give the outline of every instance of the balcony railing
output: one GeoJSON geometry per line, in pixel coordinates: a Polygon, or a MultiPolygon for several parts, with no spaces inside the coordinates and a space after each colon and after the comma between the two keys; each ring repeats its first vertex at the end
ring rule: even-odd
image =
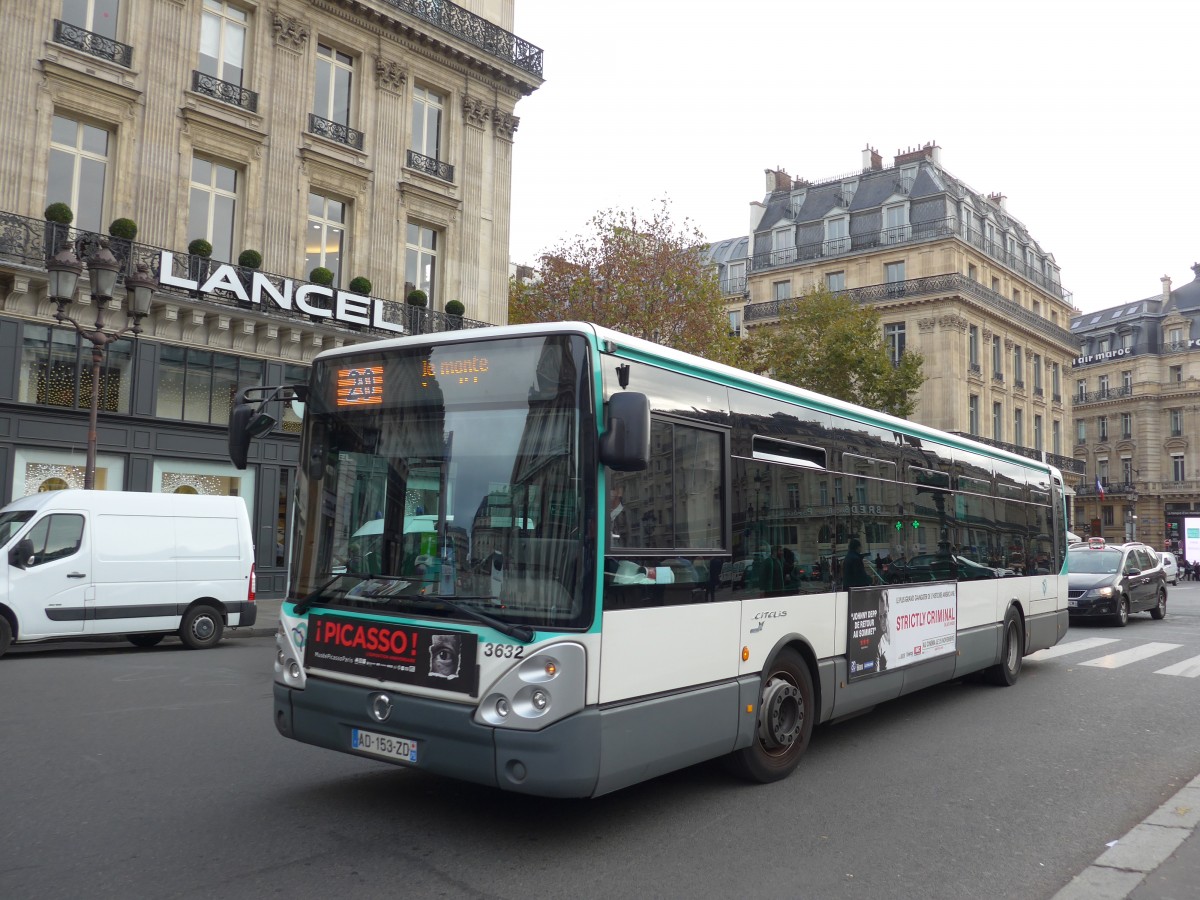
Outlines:
{"type": "MultiPolygon", "coordinates": [[[[0,260],[16,266],[44,271],[47,259],[65,243],[73,246],[81,259],[94,251],[103,235],[0,211],[0,260]]],[[[403,324],[407,330],[428,333],[487,327],[490,323],[407,305],[403,301],[383,299],[386,305],[387,321],[403,324]]],[[[136,272],[138,263],[145,263],[156,279],[160,276],[161,253],[164,248],[109,237],[111,250],[121,264],[117,283],[123,283],[125,276],[136,272]]],[[[236,296],[223,292],[200,294],[180,288],[158,285],[155,293],[170,295],[226,310],[245,309],[236,296]]],[[[173,274],[180,278],[203,281],[196,276],[212,271],[220,262],[176,251],[173,255],[173,274]]],[[[395,337],[394,331],[365,326],[352,329],[342,323],[323,317],[321,323],[330,327],[345,328],[384,337],[395,337]]],[[[307,314],[295,309],[270,308],[268,318],[312,322],[307,314]]],[[[286,293],[285,282],[303,282],[289,276],[262,272],[280,296],[286,293]]]]}
{"type": "MultiPolygon", "coordinates": [[[[1123,496],[1138,493],[1138,486],[1131,482],[1112,482],[1103,484],[1104,496],[1123,496]]],[[[1085,483],[1079,485],[1074,488],[1077,496],[1100,496],[1094,482],[1090,484],[1085,483]]]]}
{"type": "Polygon", "coordinates": [[[257,112],[258,94],[240,86],[193,69],[192,91],[243,109],[250,112],[257,112]]]}
{"type": "Polygon", "coordinates": [[[454,183],[454,167],[450,164],[418,153],[409,149],[406,153],[406,166],[417,171],[450,183],[454,183]]]}
{"type": "Polygon", "coordinates": [[[364,134],[350,127],[309,113],[309,132],[313,134],[351,147],[361,152],[364,148],[364,134]]]}
{"type": "Polygon", "coordinates": [[[747,281],[745,277],[741,277],[725,279],[720,282],[720,290],[723,296],[733,296],[742,295],[746,292],[747,281]]]}
{"type": "Polygon", "coordinates": [[[1075,404],[1082,404],[1120,399],[1133,395],[1133,388],[1123,386],[1118,388],[1107,388],[1085,393],[1076,393],[1075,404]]]}
{"type": "Polygon", "coordinates": [[[513,65],[540,78],[542,74],[543,52],[540,48],[506,31],[493,23],[446,0],[382,0],[390,6],[428,23],[482,50],[486,53],[513,65]]]}
{"type": "Polygon", "coordinates": [[[114,39],[102,36],[66,22],[55,19],[53,37],[54,42],[80,51],[127,68],[131,67],[133,48],[114,39]]]}
{"type": "MultiPolygon", "coordinates": [[[[885,283],[833,292],[859,303],[873,303],[903,297],[915,297],[932,294],[958,293],[981,300],[995,313],[1025,326],[1063,344],[1075,347],[1077,343],[1068,331],[958,272],[896,282],[885,283]]],[[[748,304],[745,310],[746,322],[778,319],[782,304],[789,304],[792,300],[771,300],[748,304]]]]}
{"type": "Polygon", "coordinates": [[[1072,295],[1057,282],[1049,278],[1036,268],[1028,265],[1017,255],[1008,253],[998,242],[986,240],[981,233],[963,226],[956,217],[948,217],[928,222],[916,223],[885,229],[874,228],[845,236],[756,254],[751,258],[751,271],[761,271],[781,266],[816,261],[830,257],[951,237],[957,237],[1004,264],[1027,280],[1054,295],[1071,302],[1072,295]]]}

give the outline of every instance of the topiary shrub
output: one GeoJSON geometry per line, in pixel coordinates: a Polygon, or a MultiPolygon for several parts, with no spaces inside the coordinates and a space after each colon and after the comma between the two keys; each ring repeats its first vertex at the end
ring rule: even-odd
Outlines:
{"type": "Polygon", "coordinates": [[[334,279],[334,273],[329,269],[322,266],[318,266],[311,270],[309,277],[310,282],[324,286],[332,286],[334,279]]]}
{"type": "Polygon", "coordinates": [[[126,218],[118,218],[111,223],[109,227],[109,234],[114,237],[130,241],[135,239],[138,231],[138,227],[132,219],[126,218]]]}
{"type": "Polygon", "coordinates": [[[262,263],[262,256],[260,252],[252,249],[245,249],[239,255],[237,264],[241,267],[251,269],[258,269],[262,263]]]}
{"type": "Polygon", "coordinates": [[[446,303],[445,308],[446,314],[454,316],[462,316],[465,311],[465,306],[461,301],[455,300],[451,300],[446,303]]]}
{"type": "Polygon", "coordinates": [[[419,307],[425,307],[429,300],[425,291],[418,289],[411,290],[405,300],[408,305],[419,307]]]}
{"type": "Polygon", "coordinates": [[[354,293],[366,296],[371,294],[372,284],[370,280],[362,276],[357,276],[349,282],[349,290],[354,293]]]}
{"type": "Polygon", "coordinates": [[[44,216],[47,221],[65,225],[70,225],[73,220],[73,213],[70,207],[66,203],[60,202],[55,202],[47,206],[44,212],[44,216]]]}
{"type": "Polygon", "coordinates": [[[208,258],[211,256],[213,248],[210,242],[202,238],[198,238],[191,241],[188,246],[188,251],[190,255],[208,258]]]}

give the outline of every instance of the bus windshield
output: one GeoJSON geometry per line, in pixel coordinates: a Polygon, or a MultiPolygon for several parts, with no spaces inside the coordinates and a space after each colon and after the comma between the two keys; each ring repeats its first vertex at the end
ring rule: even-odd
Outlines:
{"type": "Polygon", "coordinates": [[[321,361],[314,366],[302,441],[290,595],[310,605],[394,610],[399,613],[467,618],[481,612],[495,620],[536,628],[584,628],[592,621],[594,574],[585,573],[584,510],[596,508],[593,497],[585,496],[581,468],[581,434],[595,434],[586,343],[578,336],[554,335],[371,350],[321,361]]]}

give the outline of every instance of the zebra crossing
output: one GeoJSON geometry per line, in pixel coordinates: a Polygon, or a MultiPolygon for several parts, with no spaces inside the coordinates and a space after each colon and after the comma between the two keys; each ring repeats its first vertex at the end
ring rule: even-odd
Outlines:
{"type": "MultiPolygon", "coordinates": [[[[1103,669],[1116,669],[1177,651],[1186,645],[1176,643],[1158,642],[1144,642],[1131,647],[1110,647],[1110,645],[1127,643],[1118,638],[1105,638],[1093,637],[1076,640],[1071,640],[1026,656],[1025,661],[1039,662],[1098,651],[1099,655],[1080,661],[1073,661],[1078,665],[1103,669]]],[[[1155,670],[1153,674],[1189,678],[1200,678],[1200,656],[1192,656],[1155,670]]]]}

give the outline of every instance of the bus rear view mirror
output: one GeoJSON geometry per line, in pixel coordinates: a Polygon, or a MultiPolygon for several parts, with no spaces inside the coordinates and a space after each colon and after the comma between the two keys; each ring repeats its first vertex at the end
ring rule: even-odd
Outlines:
{"type": "Polygon", "coordinates": [[[645,394],[636,392],[623,392],[611,396],[607,405],[607,417],[605,430],[600,439],[600,462],[618,471],[641,471],[647,469],[650,452],[650,407],[648,398],[645,394]]]}
{"type": "Polygon", "coordinates": [[[260,406],[253,406],[239,399],[230,412],[228,443],[229,457],[237,469],[246,469],[249,446],[251,441],[270,432],[276,423],[275,419],[264,411],[260,406]]]}

